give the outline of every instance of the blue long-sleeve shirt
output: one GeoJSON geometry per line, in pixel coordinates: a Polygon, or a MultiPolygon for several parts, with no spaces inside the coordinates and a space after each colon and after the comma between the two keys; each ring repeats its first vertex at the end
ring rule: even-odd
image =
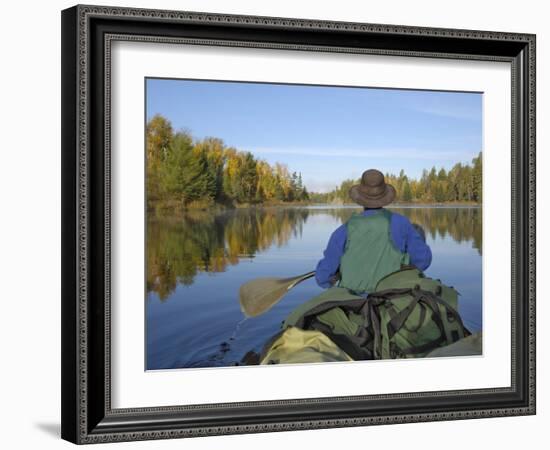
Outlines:
{"type": "MultiPolygon", "coordinates": [[[[410,259],[410,263],[415,265],[419,269],[423,271],[427,269],[431,263],[432,257],[431,249],[424,241],[420,235],[414,228],[409,220],[404,216],[392,211],[390,226],[390,232],[394,245],[403,253],[408,252],[410,259]]],[[[331,279],[337,272],[340,265],[340,259],[344,252],[347,236],[347,229],[344,223],[332,233],[327,246],[324,252],[324,256],[319,262],[316,268],[315,278],[318,285],[324,288],[332,287],[333,283],[331,279]]],[[[368,209],[363,211],[363,215],[366,216],[376,213],[377,209],[368,209]]]]}

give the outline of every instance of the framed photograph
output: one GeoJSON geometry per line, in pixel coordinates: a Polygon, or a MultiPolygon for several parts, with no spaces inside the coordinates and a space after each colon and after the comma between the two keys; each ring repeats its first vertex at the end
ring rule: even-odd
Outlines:
{"type": "Polygon", "coordinates": [[[535,35],[525,34],[78,5],[62,12],[62,438],[78,444],[535,414],[535,35]]]}

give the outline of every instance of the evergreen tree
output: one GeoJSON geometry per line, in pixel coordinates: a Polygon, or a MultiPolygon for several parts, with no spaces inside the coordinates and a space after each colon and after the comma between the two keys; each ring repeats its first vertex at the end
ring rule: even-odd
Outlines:
{"type": "Polygon", "coordinates": [[[403,187],[403,195],[402,197],[403,201],[407,202],[411,202],[413,198],[412,195],[411,187],[409,181],[405,178],[404,184],[403,187]]]}
{"type": "Polygon", "coordinates": [[[301,172],[298,175],[296,187],[296,198],[301,201],[305,200],[304,195],[305,188],[303,185],[302,177],[301,172]]]}
{"type": "Polygon", "coordinates": [[[240,173],[240,196],[237,198],[242,202],[250,202],[254,200],[257,188],[257,183],[256,162],[251,152],[247,152],[242,159],[242,163],[240,173]]]}
{"type": "Polygon", "coordinates": [[[437,176],[437,174],[435,166],[433,166],[428,176],[429,181],[431,182],[436,180],[437,176]]]}
{"type": "Polygon", "coordinates": [[[222,140],[215,138],[207,138],[202,141],[195,144],[195,149],[200,152],[204,152],[207,161],[207,165],[209,184],[212,183],[208,190],[207,196],[218,201],[223,198],[223,172],[226,158],[224,150],[224,144],[222,140]]]}
{"type": "Polygon", "coordinates": [[[302,195],[301,200],[306,201],[310,200],[310,196],[308,192],[306,187],[304,186],[302,190],[302,195]]]}
{"type": "Polygon", "coordinates": [[[171,145],[168,151],[165,163],[161,172],[164,190],[174,198],[176,198],[186,204],[191,201],[199,199],[204,193],[206,182],[204,175],[207,171],[207,163],[204,157],[197,158],[193,151],[192,140],[189,135],[183,133],[178,133],[174,137],[171,145]]]}
{"type": "Polygon", "coordinates": [[[444,201],[445,201],[445,193],[444,186],[442,181],[438,180],[434,182],[435,186],[433,194],[433,198],[436,202],[440,203],[444,201]]]}
{"type": "Polygon", "coordinates": [[[482,156],[481,151],[477,157],[473,158],[472,163],[473,163],[472,174],[473,194],[474,200],[480,203],[482,202],[482,156]]]}

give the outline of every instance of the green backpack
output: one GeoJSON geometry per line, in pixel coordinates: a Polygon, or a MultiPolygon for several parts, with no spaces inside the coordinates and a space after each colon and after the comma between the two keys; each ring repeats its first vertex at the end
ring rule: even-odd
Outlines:
{"type": "Polygon", "coordinates": [[[307,330],[319,330],[330,338],[343,350],[355,360],[423,357],[434,349],[454,343],[469,334],[465,328],[457,311],[458,303],[458,291],[443,284],[438,280],[426,277],[421,271],[411,265],[403,269],[388,275],[379,281],[375,292],[370,293],[367,298],[356,295],[344,288],[338,287],[331,288],[297,308],[288,317],[283,324],[283,329],[292,326],[307,330]]]}

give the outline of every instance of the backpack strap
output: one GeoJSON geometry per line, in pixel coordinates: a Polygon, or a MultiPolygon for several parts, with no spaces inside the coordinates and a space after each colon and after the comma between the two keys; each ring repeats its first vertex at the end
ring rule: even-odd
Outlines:
{"type": "Polygon", "coordinates": [[[415,294],[415,290],[409,290],[413,294],[413,298],[410,302],[409,305],[400,312],[393,316],[387,326],[388,336],[389,339],[392,339],[396,332],[402,328],[414,309],[418,304],[421,298],[421,296],[415,294]]]}
{"type": "Polygon", "coordinates": [[[413,288],[393,289],[376,292],[368,300],[369,316],[374,334],[374,351],[375,357],[379,358],[384,354],[388,355],[403,356],[425,353],[441,346],[441,344],[455,342],[464,336],[464,328],[461,317],[456,310],[444,300],[430,291],[421,290],[418,285],[413,288]],[[392,340],[396,333],[403,328],[415,333],[424,323],[428,309],[431,313],[431,319],[439,330],[439,338],[421,345],[399,348],[392,340]],[[393,297],[401,296],[407,294],[413,296],[408,305],[398,313],[391,303],[393,297]],[[405,323],[417,306],[421,307],[418,325],[412,329],[407,328],[405,323]],[[389,320],[383,325],[377,312],[378,308],[384,304],[390,316],[389,320]],[[381,326],[385,326],[387,336],[382,338],[381,326]],[[455,326],[450,325],[450,322],[456,322],[455,326]]]}
{"type": "Polygon", "coordinates": [[[424,291],[424,300],[434,312],[433,316],[441,331],[443,336],[445,336],[448,342],[452,343],[457,341],[465,336],[464,332],[465,328],[462,319],[457,311],[443,299],[429,291],[424,291]],[[451,327],[447,325],[452,321],[457,323],[456,327],[451,327]],[[446,316],[444,320],[441,308],[444,308],[446,316]]]}

